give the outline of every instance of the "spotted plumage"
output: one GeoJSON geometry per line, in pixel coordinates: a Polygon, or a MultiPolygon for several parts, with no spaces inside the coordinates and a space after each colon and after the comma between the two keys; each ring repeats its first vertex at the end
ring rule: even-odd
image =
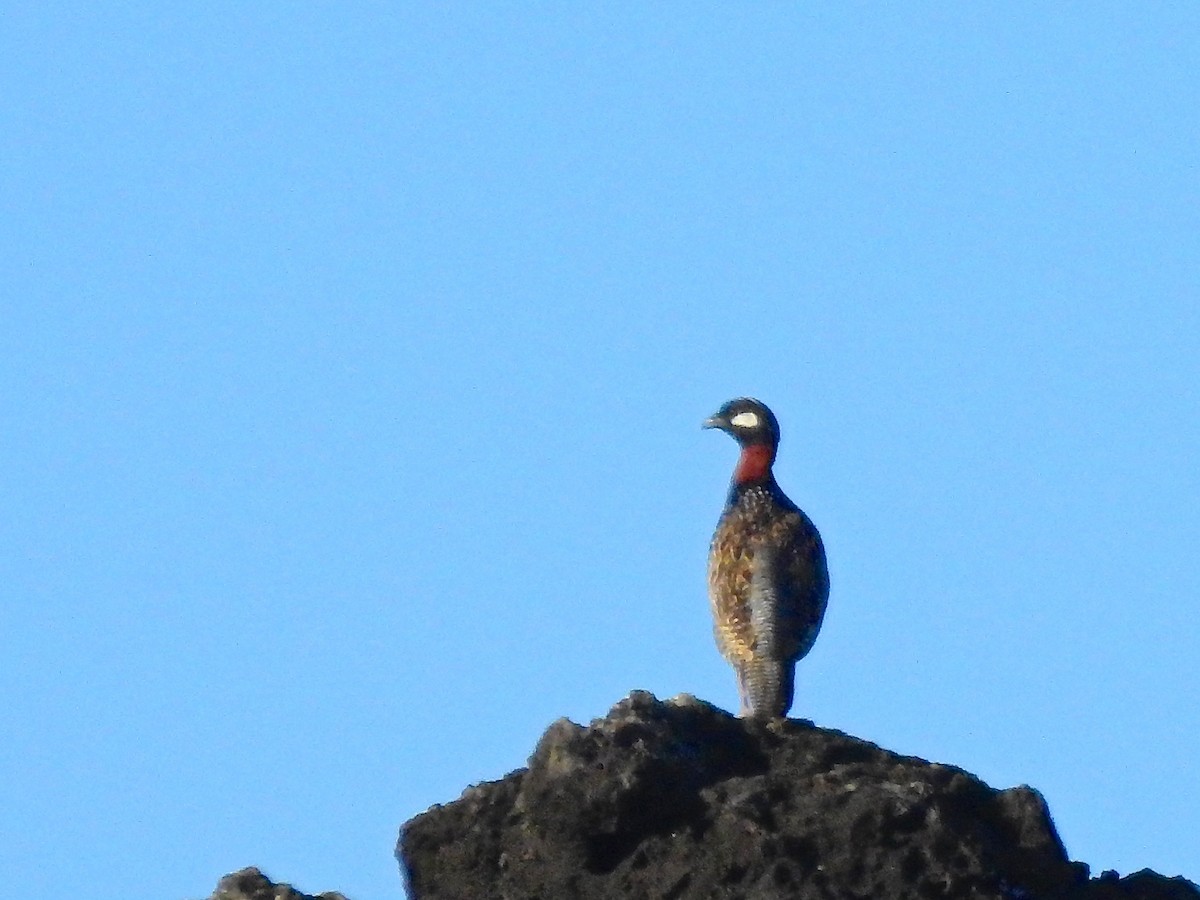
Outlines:
{"type": "Polygon", "coordinates": [[[776,418],[764,404],[750,398],[738,398],[727,403],[703,425],[724,430],[737,440],[741,449],[726,503],[712,540],[708,566],[708,582],[717,648],[736,670],[742,715],[764,719],[783,718],[793,703],[795,663],[809,652],[820,628],[830,588],[823,544],[814,524],[780,489],[771,470],[780,438],[776,418]]]}

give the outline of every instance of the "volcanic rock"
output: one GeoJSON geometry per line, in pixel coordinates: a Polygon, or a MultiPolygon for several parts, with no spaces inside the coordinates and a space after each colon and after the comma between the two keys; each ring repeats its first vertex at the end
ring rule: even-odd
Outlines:
{"type": "Polygon", "coordinates": [[[297,891],[291,885],[274,883],[255,867],[249,867],[224,877],[220,881],[215,892],[211,895],[210,900],[348,900],[341,893],[329,892],[314,896],[297,891]]]}
{"type": "Polygon", "coordinates": [[[997,791],[961,769],[893,753],[865,741],[799,719],[767,724],[737,718],[689,696],[662,703],[646,692],[635,692],[587,728],[559,719],[542,736],[526,768],[467,789],[458,801],[431,809],[403,825],[397,851],[411,900],[554,900],[558,898],[712,898],[931,898],[1107,900],[1200,900],[1196,884],[1146,871],[1122,878],[1111,872],[1091,880],[1087,865],[1069,861],[1041,794],[1026,786],[997,791]]]}

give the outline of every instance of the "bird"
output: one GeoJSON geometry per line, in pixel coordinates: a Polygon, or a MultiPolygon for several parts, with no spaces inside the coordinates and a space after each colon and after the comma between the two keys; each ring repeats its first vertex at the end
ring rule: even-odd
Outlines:
{"type": "Polygon", "coordinates": [[[821,535],[807,515],[787,497],[777,483],[772,469],[781,436],[777,419],[767,406],[754,398],[740,397],[729,401],[702,423],[702,427],[722,430],[738,441],[740,452],[723,509],[711,542],[708,561],[708,589],[718,650],[735,669],[742,717],[771,721],[785,718],[793,703],[795,664],[810,651],[821,627],[829,595],[829,573],[821,535]]]}

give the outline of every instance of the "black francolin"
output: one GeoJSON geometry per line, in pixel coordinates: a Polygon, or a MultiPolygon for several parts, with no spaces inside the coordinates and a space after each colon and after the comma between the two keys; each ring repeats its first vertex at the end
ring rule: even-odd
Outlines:
{"type": "Polygon", "coordinates": [[[702,426],[724,430],[738,442],[741,451],[724,508],[712,540],[708,566],[708,583],[717,647],[735,669],[743,716],[764,719],[784,718],[793,703],[795,663],[809,652],[821,626],[829,591],[828,569],[821,537],[810,519],[780,490],[772,470],[780,437],[776,417],[764,404],[749,397],[730,400],[702,426]]]}

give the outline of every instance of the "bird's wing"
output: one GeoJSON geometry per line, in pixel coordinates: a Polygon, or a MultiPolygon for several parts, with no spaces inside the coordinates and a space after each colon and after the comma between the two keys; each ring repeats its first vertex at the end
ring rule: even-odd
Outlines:
{"type": "Polygon", "coordinates": [[[823,546],[816,530],[802,513],[797,512],[788,523],[788,536],[783,545],[777,567],[778,574],[776,578],[778,603],[777,624],[781,641],[780,650],[783,658],[798,659],[807,654],[821,626],[829,591],[828,571],[823,546]]]}

